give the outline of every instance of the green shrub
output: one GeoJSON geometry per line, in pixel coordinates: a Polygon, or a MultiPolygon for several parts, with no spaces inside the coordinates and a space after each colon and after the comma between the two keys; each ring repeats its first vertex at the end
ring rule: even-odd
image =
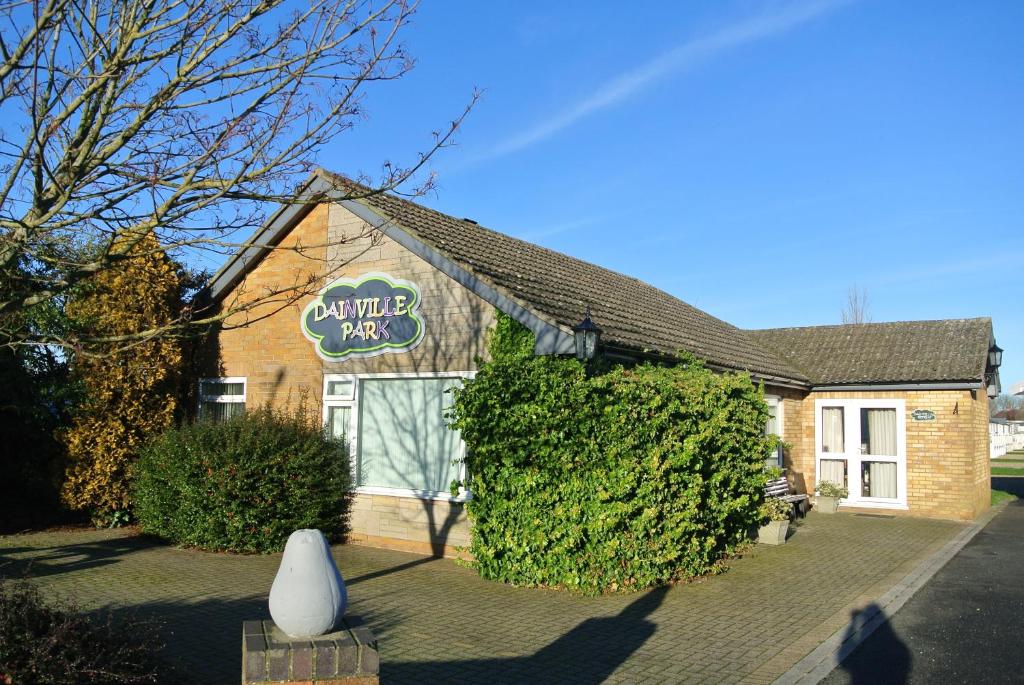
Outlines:
{"type": "Polygon", "coordinates": [[[840,499],[848,497],[849,495],[848,489],[844,486],[830,481],[823,481],[818,484],[817,489],[820,496],[840,499]]]}
{"type": "Polygon", "coordinates": [[[351,493],[351,477],[348,454],[342,442],[328,437],[316,421],[301,409],[291,412],[257,408],[223,422],[198,421],[169,430],[142,450],[135,474],[134,509],[142,530],[181,545],[241,552],[280,552],[290,532],[303,528],[319,528],[331,541],[341,540],[347,530],[351,493]]]}
{"type": "Polygon", "coordinates": [[[785,500],[780,498],[769,498],[762,504],[761,511],[761,519],[762,525],[767,522],[774,521],[789,521],[793,512],[793,505],[785,500]]]}
{"type": "Polygon", "coordinates": [[[487,578],[523,585],[561,586],[590,594],[626,588],[637,589],[712,572],[721,558],[746,539],[749,529],[758,523],[766,475],[764,464],[777,439],[764,433],[768,414],[760,390],[743,374],[714,374],[692,358],[671,369],[645,365],[592,376],[575,359],[511,356],[489,362],[456,394],[451,416],[467,445],[467,473],[473,497],[466,505],[472,525],[471,549],[478,571],[487,578]]]}
{"type": "Polygon", "coordinates": [[[168,669],[155,655],[160,645],[155,624],[134,619],[118,621],[108,612],[90,621],[73,606],[59,602],[44,602],[38,590],[26,581],[15,582],[0,580],[0,683],[82,683],[156,683],[171,676],[168,669]]]}

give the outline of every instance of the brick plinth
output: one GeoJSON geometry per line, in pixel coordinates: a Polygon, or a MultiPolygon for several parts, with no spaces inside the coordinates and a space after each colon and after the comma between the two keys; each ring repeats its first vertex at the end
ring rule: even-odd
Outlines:
{"type": "Polygon", "coordinates": [[[292,638],[286,635],[270,620],[243,622],[243,685],[270,683],[333,685],[378,685],[379,659],[376,639],[371,631],[358,617],[346,616],[339,631],[312,638],[292,638]]]}

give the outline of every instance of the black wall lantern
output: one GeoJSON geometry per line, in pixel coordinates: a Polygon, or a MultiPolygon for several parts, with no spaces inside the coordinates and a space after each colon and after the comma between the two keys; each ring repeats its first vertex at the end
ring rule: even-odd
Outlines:
{"type": "Polygon", "coordinates": [[[1001,391],[1001,385],[998,372],[994,372],[985,374],[985,379],[987,394],[990,399],[993,399],[999,395],[1001,391]]]}
{"type": "Polygon", "coordinates": [[[593,359],[596,355],[602,331],[591,319],[590,311],[588,306],[586,313],[585,318],[578,324],[572,328],[574,334],[575,350],[577,359],[582,362],[587,362],[593,359]]]}
{"type": "Polygon", "coordinates": [[[1002,354],[1003,350],[993,343],[988,352],[988,358],[989,366],[993,368],[997,368],[1001,366],[1002,354]]]}

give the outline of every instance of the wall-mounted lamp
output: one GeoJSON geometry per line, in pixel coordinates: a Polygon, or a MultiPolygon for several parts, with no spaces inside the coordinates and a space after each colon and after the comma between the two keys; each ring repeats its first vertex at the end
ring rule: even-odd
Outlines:
{"type": "Polygon", "coordinates": [[[997,368],[1001,366],[1001,363],[1003,350],[993,343],[988,352],[988,358],[989,366],[993,368],[997,368]]]}
{"type": "Polygon", "coordinates": [[[596,355],[602,331],[591,319],[590,310],[588,306],[584,320],[572,328],[574,334],[575,350],[577,359],[582,362],[587,362],[592,360],[596,355]]]}

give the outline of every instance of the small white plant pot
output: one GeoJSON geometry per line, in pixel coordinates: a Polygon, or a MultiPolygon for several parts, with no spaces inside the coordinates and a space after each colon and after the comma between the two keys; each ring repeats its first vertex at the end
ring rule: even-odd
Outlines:
{"type": "Polygon", "coordinates": [[[820,513],[831,514],[836,512],[839,504],[839,499],[834,497],[817,496],[817,509],[820,513]]]}
{"type": "Polygon", "coordinates": [[[785,543],[790,521],[770,521],[758,529],[758,543],[769,545],[780,545],[785,543]]]}
{"type": "Polygon", "coordinates": [[[347,592],[344,581],[335,563],[326,539],[319,530],[308,529],[294,531],[287,541],[279,569],[272,585],[269,598],[269,610],[274,623],[286,634],[294,638],[312,637],[330,632],[339,624],[347,606],[347,592]]]}

